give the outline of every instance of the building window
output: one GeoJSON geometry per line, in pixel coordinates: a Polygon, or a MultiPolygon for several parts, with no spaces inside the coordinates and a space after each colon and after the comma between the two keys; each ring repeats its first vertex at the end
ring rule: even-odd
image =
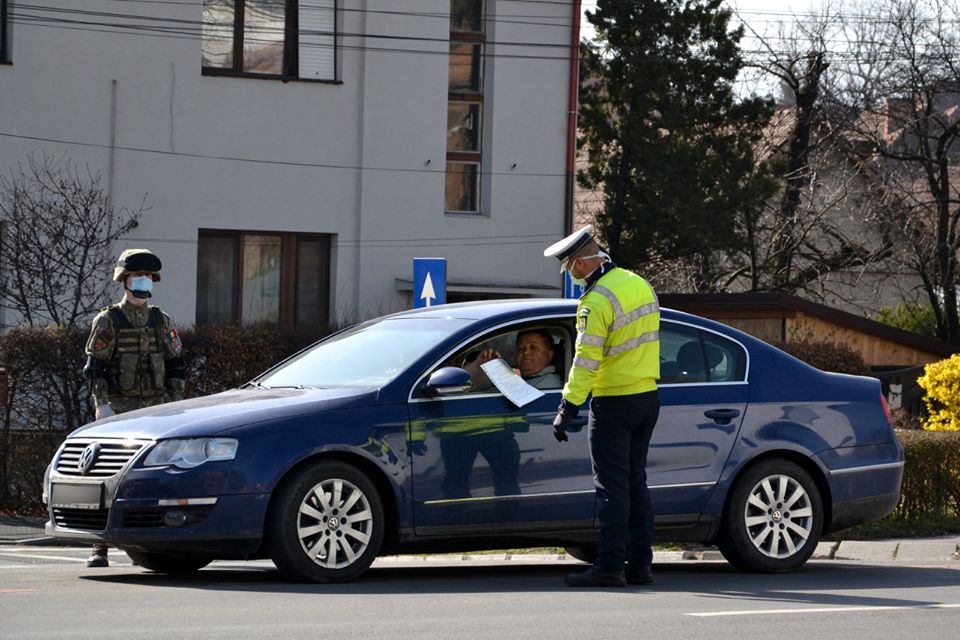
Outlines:
{"type": "Polygon", "coordinates": [[[480,213],[480,186],[482,159],[483,69],[485,39],[484,28],[484,0],[451,0],[448,99],[447,145],[445,192],[445,210],[449,212],[480,213]]]}
{"type": "Polygon", "coordinates": [[[196,324],[219,323],[241,323],[247,325],[266,323],[288,327],[297,326],[326,326],[329,321],[330,261],[330,237],[325,235],[257,232],[231,232],[201,230],[198,243],[196,324]]]}
{"type": "Polygon", "coordinates": [[[206,75],[244,75],[290,79],[336,81],[337,49],[336,26],[337,0],[242,0],[203,0],[202,68],[206,75]]]}
{"type": "Polygon", "coordinates": [[[5,63],[10,62],[8,22],[8,0],[0,0],[0,63],[5,63]]]}

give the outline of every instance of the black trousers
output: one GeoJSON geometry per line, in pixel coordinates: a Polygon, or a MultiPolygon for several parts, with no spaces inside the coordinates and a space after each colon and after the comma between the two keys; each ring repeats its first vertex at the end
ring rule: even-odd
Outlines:
{"type": "Polygon", "coordinates": [[[650,441],[660,410],[658,392],[654,391],[635,395],[594,397],[591,402],[588,423],[590,450],[599,507],[599,538],[596,565],[600,569],[614,571],[623,570],[625,560],[632,566],[651,566],[653,557],[654,520],[650,495],[647,485],[646,464],[650,441]]]}

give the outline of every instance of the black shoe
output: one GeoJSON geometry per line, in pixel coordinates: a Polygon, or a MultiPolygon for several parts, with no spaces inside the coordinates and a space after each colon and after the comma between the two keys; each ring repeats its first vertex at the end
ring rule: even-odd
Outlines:
{"type": "Polygon", "coordinates": [[[88,568],[95,568],[108,567],[109,563],[107,555],[107,546],[95,546],[90,557],[88,559],[86,563],[88,568]]]}
{"type": "Polygon", "coordinates": [[[635,585],[642,585],[653,584],[655,581],[653,576],[651,567],[647,566],[632,570],[628,566],[625,572],[626,581],[630,584],[635,585]]]}
{"type": "Polygon", "coordinates": [[[575,587],[621,587],[625,586],[626,582],[624,571],[613,571],[598,569],[595,565],[585,572],[577,574],[568,574],[565,579],[566,584],[575,587]]]}

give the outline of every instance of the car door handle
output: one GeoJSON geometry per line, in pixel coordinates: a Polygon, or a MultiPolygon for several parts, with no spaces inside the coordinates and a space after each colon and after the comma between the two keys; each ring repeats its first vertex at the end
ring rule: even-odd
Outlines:
{"type": "Polygon", "coordinates": [[[708,418],[714,420],[717,424],[724,425],[730,424],[732,420],[740,415],[740,411],[736,409],[712,409],[704,412],[704,415],[708,418]]]}

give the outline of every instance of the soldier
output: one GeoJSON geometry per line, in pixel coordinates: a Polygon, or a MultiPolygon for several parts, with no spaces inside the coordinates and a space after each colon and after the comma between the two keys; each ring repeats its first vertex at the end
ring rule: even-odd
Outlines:
{"type": "MultiPolygon", "coordinates": [[[[158,307],[147,304],[155,282],[160,280],[161,260],[147,249],[128,249],[121,252],[112,279],[123,284],[124,296],[120,302],[102,310],[94,319],[85,350],[87,357],[84,373],[91,383],[91,396],[97,420],[120,413],[182,399],[185,382],[181,342],[170,317],[158,307]]],[[[106,544],[96,544],[87,563],[88,567],[108,567],[106,544]]]]}

